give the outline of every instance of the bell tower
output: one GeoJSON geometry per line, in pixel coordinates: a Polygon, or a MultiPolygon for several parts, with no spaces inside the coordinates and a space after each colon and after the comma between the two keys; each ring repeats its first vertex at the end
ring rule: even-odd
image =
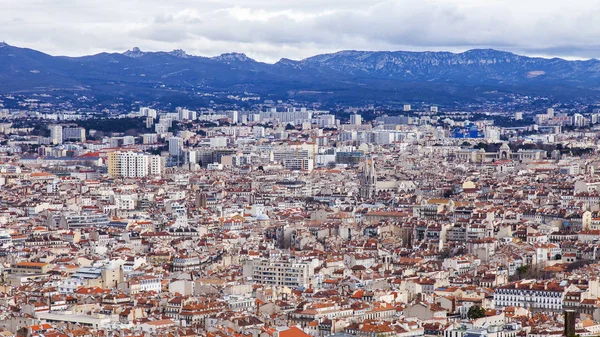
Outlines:
{"type": "Polygon", "coordinates": [[[363,162],[363,165],[360,176],[360,195],[362,199],[370,199],[376,196],[376,188],[377,176],[374,161],[372,158],[368,158],[367,160],[363,162]]]}

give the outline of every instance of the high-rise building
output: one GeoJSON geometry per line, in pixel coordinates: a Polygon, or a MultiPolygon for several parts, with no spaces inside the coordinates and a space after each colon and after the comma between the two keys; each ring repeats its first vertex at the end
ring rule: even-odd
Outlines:
{"type": "Polygon", "coordinates": [[[197,152],[193,150],[191,150],[187,152],[186,161],[187,163],[192,164],[196,164],[198,163],[197,152]]]}
{"type": "Polygon", "coordinates": [[[156,155],[151,155],[153,156],[149,156],[149,175],[154,176],[161,176],[164,174],[166,165],[164,158],[160,156],[156,155]]]}
{"type": "Polygon", "coordinates": [[[177,108],[178,116],[178,120],[190,120],[191,118],[191,111],[187,109],[183,108],[177,108]]]}
{"type": "Polygon", "coordinates": [[[150,117],[156,119],[157,115],[157,111],[148,107],[140,107],[139,113],[143,116],[150,117]]]}
{"type": "Polygon", "coordinates": [[[154,133],[151,133],[147,134],[143,134],[142,136],[143,144],[154,144],[158,142],[158,135],[154,133]]]}
{"type": "Polygon", "coordinates": [[[260,139],[265,137],[265,128],[261,126],[254,126],[253,129],[253,135],[255,139],[260,139]]]}
{"type": "Polygon", "coordinates": [[[182,153],[183,147],[183,139],[179,137],[171,137],[169,140],[169,154],[172,156],[178,156],[182,153]]]}
{"type": "Polygon", "coordinates": [[[67,127],[62,129],[62,131],[63,141],[70,140],[81,141],[85,141],[86,139],[86,132],[85,128],[77,127],[67,127]]]}
{"type": "Polygon", "coordinates": [[[164,170],[164,161],[162,157],[155,155],[151,155],[129,151],[124,152],[120,151],[116,151],[108,154],[108,172],[111,177],[120,177],[139,178],[154,175],[161,176],[164,170]]]}
{"type": "Polygon", "coordinates": [[[439,112],[438,111],[438,107],[436,106],[431,106],[430,108],[430,112],[435,113],[439,112]]]}
{"type": "Polygon", "coordinates": [[[350,124],[353,125],[361,125],[362,123],[362,116],[357,114],[354,114],[350,115],[350,124]]]}
{"type": "Polygon", "coordinates": [[[156,124],[155,125],[155,132],[158,134],[162,134],[167,133],[169,128],[168,125],[160,123],[156,124]]]}
{"type": "Polygon", "coordinates": [[[316,120],[316,124],[317,124],[321,127],[331,127],[336,125],[336,122],[335,115],[327,114],[323,114],[325,115],[319,115],[316,120]]]}
{"type": "Polygon", "coordinates": [[[586,125],[586,120],[584,116],[580,114],[574,114],[573,117],[573,125],[576,127],[582,127],[586,125]]]}
{"type": "Polygon", "coordinates": [[[239,112],[236,110],[228,112],[228,116],[231,120],[232,125],[233,124],[237,124],[239,121],[239,112]]]}
{"type": "Polygon", "coordinates": [[[154,124],[154,118],[149,116],[146,119],[146,128],[151,129],[154,124]]]}
{"type": "Polygon", "coordinates": [[[405,104],[403,107],[403,111],[406,112],[412,111],[411,110],[411,105],[409,104],[405,104]]]}
{"type": "Polygon", "coordinates": [[[61,125],[51,125],[48,127],[50,131],[50,135],[51,143],[55,145],[58,145],[63,143],[63,129],[61,125]]]}

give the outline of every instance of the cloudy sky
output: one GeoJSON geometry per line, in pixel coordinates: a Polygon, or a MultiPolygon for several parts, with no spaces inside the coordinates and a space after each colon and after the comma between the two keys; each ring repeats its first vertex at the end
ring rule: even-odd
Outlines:
{"type": "Polygon", "coordinates": [[[13,45],[32,48],[56,55],[85,55],[104,51],[122,52],[136,46],[146,51],[185,49],[189,54],[211,56],[226,52],[242,52],[261,61],[273,62],[283,57],[301,59],[315,54],[348,49],[373,50],[441,50],[458,52],[474,48],[494,48],[538,56],[557,56],[571,58],[585,58],[600,57],[600,0],[348,0],[66,0],[0,0],[2,11],[0,23],[0,40],[13,45]]]}

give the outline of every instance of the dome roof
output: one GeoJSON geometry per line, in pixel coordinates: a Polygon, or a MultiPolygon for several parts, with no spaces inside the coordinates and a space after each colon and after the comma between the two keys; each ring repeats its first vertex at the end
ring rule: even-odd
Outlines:
{"type": "Polygon", "coordinates": [[[265,214],[261,214],[257,216],[257,220],[260,221],[267,221],[271,219],[265,214]]]}

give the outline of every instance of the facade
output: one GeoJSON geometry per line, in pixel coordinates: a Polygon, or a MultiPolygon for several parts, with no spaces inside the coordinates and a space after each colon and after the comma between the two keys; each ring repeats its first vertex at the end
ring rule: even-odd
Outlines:
{"type": "Polygon", "coordinates": [[[350,115],[350,124],[353,125],[361,125],[362,123],[362,116],[357,114],[352,114],[354,115],[350,115]]]}
{"type": "Polygon", "coordinates": [[[73,213],[66,213],[62,214],[60,218],[58,223],[58,227],[62,229],[75,229],[95,227],[105,227],[109,225],[109,221],[108,217],[105,213],[99,212],[90,212],[81,214],[73,213]]]}
{"type": "Polygon", "coordinates": [[[563,307],[563,300],[566,289],[566,284],[559,284],[552,282],[542,282],[531,281],[527,282],[523,281],[509,284],[495,289],[494,294],[494,302],[497,308],[516,307],[523,307],[529,309],[537,309],[547,311],[562,311],[563,307]]]}
{"type": "Polygon", "coordinates": [[[244,268],[244,275],[250,276],[254,282],[260,284],[293,287],[307,287],[312,283],[314,272],[314,266],[309,262],[279,261],[274,261],[267,259],[254,259],[247,262],[244,268]]]}
{"type": "Polygon", "coordinates": [[[61,125],[51,125],[48,127],[50,131],[50,138],[51,144],[56,145],[62,144],[63,140],[63,129],[61,125]]]}
{"type": "Polygon", "coordinates": [[[77,127],[67,127],[62,129],[62,135],[63,141],[69,140],[74,141],[79,141],[84,142],[86,139],[86,132],[85,128],[77,127]]]}
{"type": "Polygon", "coordinates": [[[11,269],[11,273],[16,274],[43,274],[48,272],[53,266],[53,265],[47,263],[39,262],[18,262],[13,265],[11,269]]]}
{"type": "Polygon", "coordinates": [[[183,147],[183,139],[179,137],[171,137],[169,140],[169,154],[172,156],[178,156],[182,153],[183,147]]]}
{"type": "Polygon", "coordinates": [[[377,175],[375,168],[374,159],[368,159],[363,163],[363,167],[360,176],[360,191],[359,191],[361,198],[366,199],[370,199],[374,197],[376,193],[377,175]]]}
{"type": "Polygon", "coordinates": [[[482,149],[464,149],[456,152],[456,157],[461,160],[473,163],[488,163],[500,160],[513,160],[529,162],[542,160],[547,157],[546,151],[533,149],[531,150],[527,150],[519,149],[517,152],[513,152],[506,143],[501,146],[498,152],[486,152],[482,149]]]}
{"type": "Polygon", "coordinates": [[[129,151],[125,152],[117,151],[108,154],[108,172],[111,177],[118,177],[139,178],[149,176],[160,176],[164,171],[164,159],[157,155],[151,155],[129,151]]]}
{"type": "Polygon", "coordinates": [[[283,160],[283,165],[286,169],[311,172],[314,168],[314,163],[313,159],[300,158],[296,159],[294,158],[291,158],[283,160]]]}

